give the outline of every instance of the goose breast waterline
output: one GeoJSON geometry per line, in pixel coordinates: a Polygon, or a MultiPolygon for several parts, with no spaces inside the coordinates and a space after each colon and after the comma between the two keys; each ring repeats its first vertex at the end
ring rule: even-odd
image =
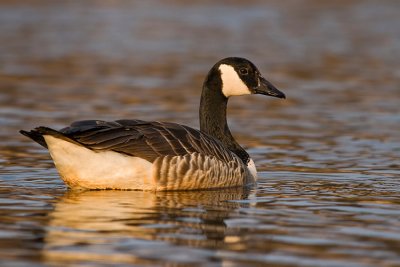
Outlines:
{"type": "Polygon", "coordinates": [[[63,129],[57,130],[42,126],[29,131],[19,131],[48,149],[61,178],[70,188],[103,189],[162,190],[186,190],[220,188],[246,185],[256,182],[257,172],[254,162],[249,155],[234,139],[227,124],[226,109],[229,97],[250,94],[261,94],[282,98],[286,96],[264,78],[254,64],[244,58],[230,57],[219,61],[211,68],[204,82],[201,97],[199,113],[200,123],[200,130],[176,123],[138,120],[120,120],[112,122],[97,120],[78,121],[63,129]]]}

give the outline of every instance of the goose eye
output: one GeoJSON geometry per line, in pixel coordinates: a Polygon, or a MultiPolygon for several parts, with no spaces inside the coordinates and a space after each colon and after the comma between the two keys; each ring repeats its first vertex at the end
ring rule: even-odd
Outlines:
{"type": "Polygon", "coordinates": [[[238,71],[241,73],[239,74],[246,75],[248,74],[248,70],[246,68],[242,68],[238,71]]]}

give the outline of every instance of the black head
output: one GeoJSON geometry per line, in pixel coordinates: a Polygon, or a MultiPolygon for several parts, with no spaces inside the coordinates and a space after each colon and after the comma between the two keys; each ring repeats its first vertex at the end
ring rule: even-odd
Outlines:
{"type": "Polygon", "coordinates": [[[222,93],[226,98],[237,95],[256,94],[260,94],[272,96],[280,98],[285,98],[285,94],[280,91],[262,76],[255,65],[247,59],[235,57],[229,57],[220,61],[214,65],[213,69],[219,71],[220,79],[222,84],[221,87],[222,93]]]}

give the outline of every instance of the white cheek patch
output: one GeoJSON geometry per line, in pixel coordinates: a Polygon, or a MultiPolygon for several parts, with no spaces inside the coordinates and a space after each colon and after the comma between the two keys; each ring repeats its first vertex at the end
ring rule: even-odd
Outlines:
{"type": "Polygon", "coordinates": [[[219,69],[221,73],[222,87],[222,91],[223,93],[226,97],[243,95],[250,94],[252,93],[249,89],[241,79],[238,75],[234,68],[232,66],[224,64],[219,65],[219,69]]]}

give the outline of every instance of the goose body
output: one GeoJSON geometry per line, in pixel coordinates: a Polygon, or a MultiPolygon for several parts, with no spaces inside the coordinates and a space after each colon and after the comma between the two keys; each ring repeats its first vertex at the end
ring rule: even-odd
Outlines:
{"type": "Polygon", "coordinates": [[[112,122],[97,120],[78,121],[58,131],[47,127],[38,127],[33,130],[20,132],[49,150],[50,154],[63,181],[71,188],[98,189],[122,189],[159,191],[164,190],[190,190],[241,186],[254,183],[257,178],[257,172],[253,161],[248,154],[234,139],[229,130],[226,120],[226,107],[229,96],[249,94],[263,94],[284,98],[285,96],[261,76],[257,68],[248,60],[241,58],[226,58],[215,64],[206,77],[203,87],[200,106],[200,131],[184,125],[167,122],[153,122],[138,120],[120,120],[112,122]]]}

